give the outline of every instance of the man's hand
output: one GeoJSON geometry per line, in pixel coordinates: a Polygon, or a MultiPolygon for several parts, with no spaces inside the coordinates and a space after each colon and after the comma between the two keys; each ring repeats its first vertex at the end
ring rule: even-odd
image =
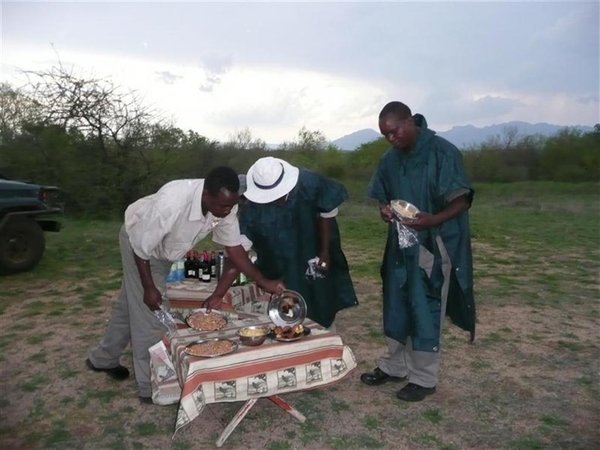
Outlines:
{"type": "Polygon", "coordinates": [[[148,307],[151,311],[159,310],[162,302],[162,296],[159,290],[155,287],[151,288],[145,289],[143,299],[144,302],[148,307]]]}
{"type": "Polygon", "coordinates": [[[439,225],[438,219],[433,215],[424,212],[416,213],[416,219],[405,219],[401,221],[402,224],[417,231],[428,229],[439,225]]]}
{"type": "Polygon", "coordinates": [[[384,222],[389,223],[394,217],[391,208],[388,204],[381,204],[379,205],[380,215],[381,217],[384,222]]]}
{"type": "Polygon", "coordinates": [[[206,308],[207,313],[211,311],[213,309],[220,309],[221,305],[222,305],[223,297],[215,294],[214,293],[206,299],[204,303],[204,307],[206,308]]]}
{"type": "Polygon", "coordinates": [[[279,280],[271,280],[263,278],[264,279],[256,281],[256,283],[260,288],[269,293],[274,294],[281,294],[285,289],[284,284],[279,280]]]}
{"type": "Polygon", "coordinates": [[[319,261],[318,262],[316,269],[322,272],[326,272],[329,270],[330,266],[330,256],[328,251],[324,252],[320,252],[318,256],[319,261]]]}

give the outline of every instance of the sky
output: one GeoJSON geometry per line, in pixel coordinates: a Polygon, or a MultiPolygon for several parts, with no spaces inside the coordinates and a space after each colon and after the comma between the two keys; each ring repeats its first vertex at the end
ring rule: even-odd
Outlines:
{"type": "Polygon", "coordinates": [[[378,113],[387,102],[399,100],[426,117],[430,127],[443,132],[456,125],[484,126],[511,121],[544,122],[566,126],[600,123],[599,2],[504,1],[406,2],[129,2],[1,2],[2,41],[1,79],[20,87],[25,81],[22,70],[47,70],[61,62],[81,74],[105,77],[140,94],[143,104],[156,109],[164,119],[185,130],[191,129],[208,138],[225,141],[247,128],[254,138],[273,144],[295,140],[301,127],[320,132],[330,141],[363,128],[378,129],[378,113]]]}

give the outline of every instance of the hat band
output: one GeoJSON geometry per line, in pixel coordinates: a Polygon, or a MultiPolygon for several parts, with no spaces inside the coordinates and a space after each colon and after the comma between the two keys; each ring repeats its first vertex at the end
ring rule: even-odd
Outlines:
{"type": "Polygon", "coordinates": [[[264,185],[257,183],[254,179],[254,183],[257,188],[265,190],[271,189],[279,185],[283,179],[285,172],[284,166],[280,163],[282,170],[282,171],[280,175],[276,181],[272,184],[268,185],[264,185]]]}

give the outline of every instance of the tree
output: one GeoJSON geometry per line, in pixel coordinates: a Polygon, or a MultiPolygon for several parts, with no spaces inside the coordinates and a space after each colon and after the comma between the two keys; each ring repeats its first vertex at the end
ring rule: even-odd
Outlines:
{"type": "Polygon", "coordinates": [[[38,122],[40,115],[40,105],[26,95],[19,89],[14,87],[8,83],[2,82],[0,85],[0,135],[5,136],[9,133],[16,133],[21,132],[24,124],[38,122]]]}

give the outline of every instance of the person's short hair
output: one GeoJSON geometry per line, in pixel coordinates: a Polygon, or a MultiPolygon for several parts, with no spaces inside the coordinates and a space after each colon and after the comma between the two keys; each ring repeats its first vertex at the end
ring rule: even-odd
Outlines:
{"type": "Polygon", "coordinates": [[[408,106],[401,102],[397,101],[392,101],[385,105],[381,111],[379,115],[379,120],[387,116],[391,115],[400,119],[406,119],[412,116],[411,110],[408,106]]]}
{"type": "Polygon", "coordinates": [[[238,175],[234,169],[224,166],[213,168],[209,173],[205,179],[204,188],[211,196],[217,196],[221,190],[225,190],[234,193],[238,193],[239,187],[239,180],[238,175]]]}

